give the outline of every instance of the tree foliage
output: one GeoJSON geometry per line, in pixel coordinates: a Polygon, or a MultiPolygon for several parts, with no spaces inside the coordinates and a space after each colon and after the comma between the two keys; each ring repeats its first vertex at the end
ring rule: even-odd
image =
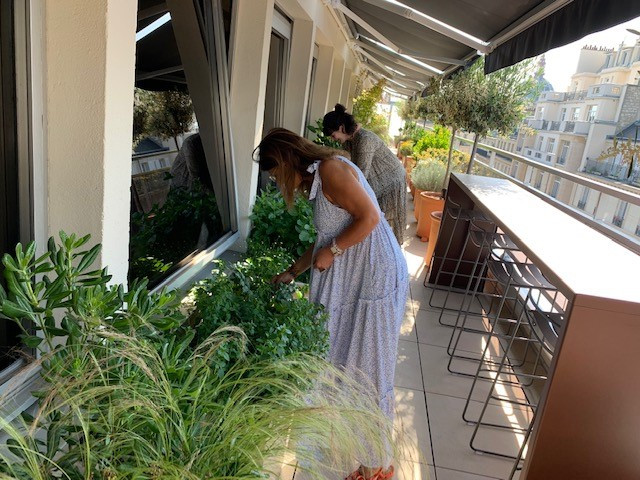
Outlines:
{"type": "Polygon", "coordinates": [[[640,145],[636,142],[632,142],[631,139],[624,140],[617,138],[613,138],[613,145],[604,150],[596,160],[600,161],[619,156],[623,165],[627,165],[627,170],[626,177],[631,177],[632,173],[640,158],[640,145]]]}
{"type": "Polygon", "coordinates": [[[428,87],[431,91],[422,105],[418,107],[419,115],[423,115],[437,123],[450,127],[453,133],[450,148],[451,153],[456,130],[463,129],[476,134],[477,138],[485,136],[492,130],[502,134],[509,134],[524,118],[527,106],[535,95],[538,85],[534,60],[526,60],[510,67],[505,68],[488,75],[484,75],[484,59],[480,59],[475,64],[450,78],[438,83],[432,82],[428,87]]]}
{"type": "Polygon", "coordinates": [[[376,106],[382,99],[382,92],[386,83],[386,82],[383,78],[370,88],[363,90],[361,94],[357,96],[353,103],[353,116],[358,123],[368,130],[373,130],[373,127],[379,127],[381,123],[379,116],[376,112],[376,106]]]}
{"type": "Polygon", "coordinates": [[[141,89],[136,89],[134,100],[134,141],[138,141],[146,136],[155,136],[164,139],[174,139],[177,148],[179,148],[177,137],[189,131],[194,123],[194,111],[190,96],[186,93],[175,91],[154,92],[141,89]]]}

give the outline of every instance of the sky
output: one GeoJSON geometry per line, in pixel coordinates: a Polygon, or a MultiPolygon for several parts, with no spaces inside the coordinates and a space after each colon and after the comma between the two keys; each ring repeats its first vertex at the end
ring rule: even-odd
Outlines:
{"type": "Polygon", "coordinates": [[[627,31],[627,27],[640,31],[640,17],[635,19],[596,33],[587,36],[575,42],[549,51],[545,53],[546,65],[544,77],[551,83],[555,91],[566,91],[569,84],[571,75],[575,73],[578,60],[579,52],[584,45],[593,45],[617,49],[622,41],[627,45],[634,45],[638,36],[627,31]]]}

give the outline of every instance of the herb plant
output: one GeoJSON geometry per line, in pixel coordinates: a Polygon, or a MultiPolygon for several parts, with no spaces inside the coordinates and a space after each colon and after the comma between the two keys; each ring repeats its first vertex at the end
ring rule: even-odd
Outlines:
{"type": "MultiPolygon", "coordinates": [[[[308,301],[304,296],[304,288],[293,284],[274,287],[270,278],[286,269],[291,259],[286,253],[275,251],[250,258],[232,265],[219,262],[211,277],[200,284],[195,290],[196,311],[198,339],[203,340],[220,328],[229,325],[241,328],[248,338],[246,353],[259,361],[274,361],[299,353],[323,356],[328,350],[328,333],[326,325],[326,315],[321,307],[308,301]]],[[[243,353],[243,349],[237,344],[229,343],[219,349],[213,361],[218,375],[224,375],[243,353]]]]}
{"type": "Polygon", "coordinates": [[[257,198],[251,215],[252,229],[249,240],[249,253],[251,254],[255,247],[264,250],[264,246],[281,248],[295,256],[300,256],[311,246],[315,243],[316,233],[313,223],[313,214],[310,202],[302,196],[298,196],[292,209],[288,208],[279,190],[273,186],[269,186],[257,198]]]}

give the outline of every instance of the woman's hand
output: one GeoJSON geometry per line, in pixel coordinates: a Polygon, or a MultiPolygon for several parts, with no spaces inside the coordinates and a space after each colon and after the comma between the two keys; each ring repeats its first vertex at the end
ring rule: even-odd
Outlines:
{"type": "Polygon", "coordinates": [[[295,280],[295,276],[288,270],[286,271],[281,273],[275,276],[271,279],[271,283],[275,285],[282,284],[288,284],[294,281],[295,280]]]}
{"type": "Polygon", "coordinates": [[[313,266],[321,272],[322,272],[329,268],[332,264],[334,260],[334,256],[329,247],[325,247],[318,250],[315,256],[313,266]]]}

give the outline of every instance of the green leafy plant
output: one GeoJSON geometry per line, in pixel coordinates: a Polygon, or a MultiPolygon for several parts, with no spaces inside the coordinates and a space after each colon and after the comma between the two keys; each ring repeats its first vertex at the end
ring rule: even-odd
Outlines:
{"type": "Polygon", "coordinates": [[[439,149],[446,149],[448,146],[450,141],[451,133],[448,129],[439,125],[435,125],[433,130],[426,130],[415,144],[414,147],[414,152],[417,156],[428,149],[434,148],[439,149]]]}
{"type": "Polygon", "coordinates": [[[332,148],[339,150],[342,150],[342,146],[338,141],[334,140],[329,136],[325,135],[323,129],[323,118],[319,118],[316,122],[316,126],[308,125],[307,128],[310,132],[314,133],[315,137],[313,140],[314,143],[332,148]]]}
{"type": "MultiPolygon", "coordinates": [[[[187,325],[174,293],[163,291],[152,295],[141,282],[125,292],[123,285],[109,285],[110,277],[105,269],[90,269],[100,252],[100,245],[87,248],[90,238],[60,233],[61,245],[50,238],[47,251],[36,257],[36,244],[16,247],[15,256],[3,256],[8,290],[0,289],[0,316],[17,323],[23,329],[25,342],[41,351],[41,359],[28,368],[39,368],[46,385],[37,393],[38,408],[34,416],[24,414],[21,429],[1,417],[0,425],[9,438],[0,450],[0,477],[15,480],[92,479],[128,480],[151,479],[264,479],[285,455],[297,457],[316,478],[322,468],[315,452],[324,451],[342,467],[348,459],[365,457],[371,447],[381,450],[391,439],[390,430],[369,394],[373,387],[358,384],[317,357],[303,355],[260,362],[244,353],[248,337],[237,327],[224,327],[199,340],[193,340],[196,332],[187,325]],[[239,345],[238,358],[221,376],[216,359],[227,344],[239,345]],[[364,446],[354,431],[360,432],[369,440],[364,446]]],[[[265,267],[257,264],[246,269],[265,267]]]]}
{"type": "Polygon", "coordinates": [[[214,193],[203,188],[198,182],[191,189],[177,188],[170,190],[163,205],[156,204],[149,213],[140,212],[132,214],[131,225],[130,256],[131,260],[129,276],[130,280],[147,278],[151,284],[157,283],[168,270],[196,249],[203,225],[205,225],[208,233],[208,239],[218,238],[222,230],[221,219],[214,193]]]}
{"type": "Polygon", "coordinates": [[[426,131],[423,127],[418,126],[415,122],[411,121],[407,121],[404,125],[401,130],[401,136],[400,134],[402,140],[411,140],[414,144],[420,140],[426,131]]]}
{"type": "Polygon", "coordinates": [[[292,209],[288,208],[280,192],[276,187],[268,186],[257,198],[251,214],[252,228],[249,240],[249,253],[252,254],[254,248],[261,248],[261,246],[270,246],[279,247],[293,255],[300,256],[311,246],[315,243],[316,233],[313,223],[313,214],[311,205],[307,199],[301,196],[297,197],[292,209]]]}
{"type": "Polygon", "coordinates": [[[364,128],[372,131],[388,143],[390,143],[390,139],[388,131],[388,124],[386,116],[376,113],[376,106],[382,99],[383,90],[387,80],[381,79],[370,88],[362,91],[354,100],[352,113],[356,121],[364,128]]]}
{"type": "MultiPolygon", "coordinates": [[[[328,350],[328,332],[326,326],[326,317],[321,307],[310,302],[304,296],[304,287],[292,284],[274,288],[270,278],[286,269],[292,259],[284,252],[273,251],[252,257],[232,265],[219,262],[214,270],[211,278],[204,281],[195,289],[195,296],[198,338],[204,339],[220,328],[229,325],[241,328],[248,337],[247,354],[253,356],[257,361],[280,359],[294,354],[303,353],[323,356],[328,350]]],[[[215,368],[219,375],[224,375],[243,353],[241,346],[229,343],[218,351],[214,360],[215,368]]]]}
{"type": "Polygon", "coordinates": [[[412,171],[411,175],[411,179],[416,188],[425,191],[439,191],[442,185],[447,169],[445,164],[438,160],[422,160],[417,162],[417,164],[412,171]]]}
{"type": "MultiPolygon", "coordinates": [[[[448,148],[429,148],[417,155],[417,161],[427,161],[436,160],[446,165],[448,157],[448,148]]],[[[452,152],[451,171],[461,173],[466,171],[469,160],[469,154],[455,150],[452,152]]]]}

